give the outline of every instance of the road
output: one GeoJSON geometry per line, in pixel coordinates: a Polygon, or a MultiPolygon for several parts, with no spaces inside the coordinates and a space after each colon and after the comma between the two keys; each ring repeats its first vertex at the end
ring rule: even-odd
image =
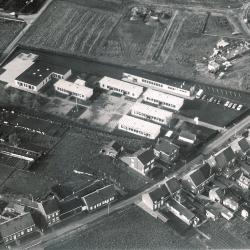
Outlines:
{"type": "Polygon", "coordinates": [[[13,51],[17,44],[31,26],[36,20],[45,10],[53,0],[47,0],[38,13],[31,15],[20,15],[19,18],[20,19],[26,22],[27,24],[24,28],[17,36],[8,46],[3,52],[1,57],[0,59],[0,63],[2,63],[9,54],[13,51]]]}
{"type": "MultiPolygon", "coordinates": [[[[78,220],[76,222],[70,223],[59,229],[53,231],[49,233],[43,235],[38,239],[30,242],[22,246],[22,249],[35,249],[32,247],[36,246],[45,247],[49,245],[52,241],[59,240],[67,235],[71,234],[77,231],[85,229],[89,223],[96,221],[96,220],[108,215],[108,209],[103,209],[96,212],[78,220]]],[[[250,116],[248,116],[233,127],[229,129],[225,132],[219,137],[214,140],[207,146],[203,149],[202,153],[207,154],[212,153],[214,149],[223,145],[228,139],[232,137],[237,133],[245,128],[250,125],[250,116]]],[[[150,187],[136,195],[132,197],[122,201],[116,203],[110,206],[110,213],[114,212],[121,209],[133,204],[141,200],[142,193],[146,193],[154,189],[161,184],[163,184],[165,180],[163,180],[150,187]]],[[[200,155],[188,163],[183,165],[178,171],[168,177],[169,179],[173,176],[181,177],[189,170],[197,168],[201,163],[204,157],[200,155]]],[[[20,249],[20,246],[17,247],[20,249]]]]}

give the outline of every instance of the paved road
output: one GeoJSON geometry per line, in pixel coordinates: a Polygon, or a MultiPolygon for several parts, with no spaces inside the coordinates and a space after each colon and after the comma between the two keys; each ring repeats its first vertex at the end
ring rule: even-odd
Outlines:
{"type": "MultiPolygon", "coordinates": [[[[98,211],[83,218],[77,221],[64,226],[64,227],[46,234],[40,238],[27,244],[22,246],[22,249],[34,249],[34,246],[41,246],[45,247],[49,245],[52,241],[57,240],[75,232],[86,228],[88,223],[94,222],[96,220],[108,214],[108,209],[103,209],[98,211]]],[[[216,147],[220,147],[222,145],[230,138],[243,129],[250,125],[250,115],[236,125],[225,132],[219,137],[213,141],[206,147],[204,148],[203,153],[208,154],[212,152],[216,147]]],[[[132,197],[122,201],[114,204],[110,206],[110,213],[121,209],[127,206],[135,203],[141,200],[141,195],[152,190],[165,181],[163,180],[148,188],[142,192],[132,197]]],[[[189,170],[197,168],[203,160],[203,156],[200,155],[190,162],[184,165],[175,173],[170,175],[169,177],[176,176],[180,177],[184,174],[189,170]]],[[[17,248],[20,249],[20,246],[17,248]]]]}

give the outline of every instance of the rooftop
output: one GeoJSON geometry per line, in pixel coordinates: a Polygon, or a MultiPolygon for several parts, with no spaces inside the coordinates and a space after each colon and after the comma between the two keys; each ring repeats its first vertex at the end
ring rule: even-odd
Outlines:
{"type": "Polygon", "coordinates": [[[168,190],[165,185],[161,185],[161,186],[150,192],[149,195],[152,201],[154,202],[158,202],[163,199],[168,197],[169,195],[170,197],[170,194],[168,190]]]}
{"type": "Polygon", "coordinates": [[[47,215],[51,214],[59,210],[58,203],[55,199],[49,199],[43,202],[42,203],[44,210],[47,215]]]}
{"type": "Polygon", "coordinates": [[[238,143],[243,153],[245,153],[250,150],[250,146],[247,140],[245,139],[247,138],[242,138],[238,143]]]}
{"type": "Polygon", "coordinates": [[[215,154],[215,159],[218,166],[222,168],[226,166],[229,162],[236,158],[236,157],[231,147],[226,147],[228,148],[225,148],[215,154]]]}
{"type": "Polygon", "coordinates": [[[133,155],[136,156],[142,163],[142,164],[146,165],[147,164],[153,160],[155,159],[155,157],[154,152],[152,148],[148,149],[143,149],[138,151],[133,155]]]}
{"type": "Polygon", "coordinates": [[[196,135],[192,133],[191,132],[186,130],[183,130],[181,131],[179,136],[190,140],[195,141],[196,139],[196,135]]]}
{"type": "Polygon", "coordinates": [[[53,65],[44,64],[44,63],[40,61],[36,61],[34,64],[17,77],[16,80],[30,84],[34,86],[36,86],[40,84],[44,79],[54,72],[55,73],[61,74],[63,75],[65,74],[70,70],[66,68],[53,65]]]}
{"type": "Polygon", "coordinates": [[[168,155],[171,155],[175,150],[179,149],[179,146],[176,145],[170,141],[165,139],[162,139],[156,144],[155,149],[158,151],[160,151],[168,155]]]}
{"type": "Polygon", "coordinates": [[[167,180],[165,184],[168,190],[171,194],[173,194],[177,192],[181,189],[181,185],[179,181],[174,177],[170,178],[172,179],[167,180]]]}

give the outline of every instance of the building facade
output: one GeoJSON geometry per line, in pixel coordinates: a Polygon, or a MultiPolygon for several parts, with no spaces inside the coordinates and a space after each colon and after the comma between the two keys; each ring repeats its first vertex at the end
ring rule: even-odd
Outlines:
{"type": "Polygon", "coordinates": [[[155,139],[159,134],[161,130],[161,126],[153,123],[136,118],[131,116],[125,115],[119,120],[118,125],[118,129],[122,130],[141,136],[145,137],[149,139],[155,139]]]}
{"type": "Polygon", "coordinates": [[[100,88],[112,91],[122,95],[125,95],[135,99],[139,98],[139,97],[143,92],[143,87],[132,84],[119,80],[105,76],[99,82],[99,84],[100,88]]]}
{"type": "Polygon", "coordinates": [[[148,105],[140,103],[136,103],[132,108],[131,110],[131,114],[134,116],[140,117],[157,123],[165,125],[171,120],[173,113],[168,111],[153,107],[153,106],[148,105]]]}
{"type": "Polygon", "coordinates": [[[143,100],[146,102],[152,103],[157,105],[165,107],[169,109],[178,111],[182,106],[184,102],[184,99],[182,98],[171,95],[154,90],[150,89],[146,90],[143,95],[143,100]]]}
{"type": "Polygon", "coordinates": [[[195,85],[186,84],[185,82],[180,83],[176,84],[169,84],[144,78],[139,76],[137,76],[127,73],[123,73],[122,78],[125,81],[142,86],[151,88],[163,92],[168,93],[186,98],[189,97],[193,96],[195,92],[195,85]]]}

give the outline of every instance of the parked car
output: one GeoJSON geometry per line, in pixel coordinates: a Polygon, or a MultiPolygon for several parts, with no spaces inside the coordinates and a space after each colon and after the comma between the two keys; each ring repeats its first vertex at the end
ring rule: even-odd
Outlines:
{"type": "Polygon", "coordinates": [[[217,103],[217,99],[215,97],[213,100],[213,103],[217,103]]]}
{"type": "Polygon", "coordinates": [[[214,97],[212,97],[207,101],[211,103],[213,101],[214,97]]]}
{"type": "Polygon", "coordinates": [[[217,104],[221,104],[221,100],[219,99],[218,98],[217,104]]]}
{"type": "Polygon", "coordinates": [[[232,108],[233,104],[234,103],[229,103],[228,108],[232,108]]]}
{"type": "Polygon", "coordinates": [[[203,95],[201,99],[204,100],[206,99],[206,95],[203,95]]]}
{"type": "Polygon", "coordinates": [[[234,109],[236,109],[237,105],[238,104],[235,104],[231,107],[234,109]]]}
{"type": "Polygon", "coordinates": [[[239,111],[242,109],[243,105],[241,103],[237,108],[238,112],[239,111]]]}
{"type": "Polygon", "coordinates": [[[224,104],[225,107],[229,107],[228,106],[230,102],[228,101],[224,104]]]}

